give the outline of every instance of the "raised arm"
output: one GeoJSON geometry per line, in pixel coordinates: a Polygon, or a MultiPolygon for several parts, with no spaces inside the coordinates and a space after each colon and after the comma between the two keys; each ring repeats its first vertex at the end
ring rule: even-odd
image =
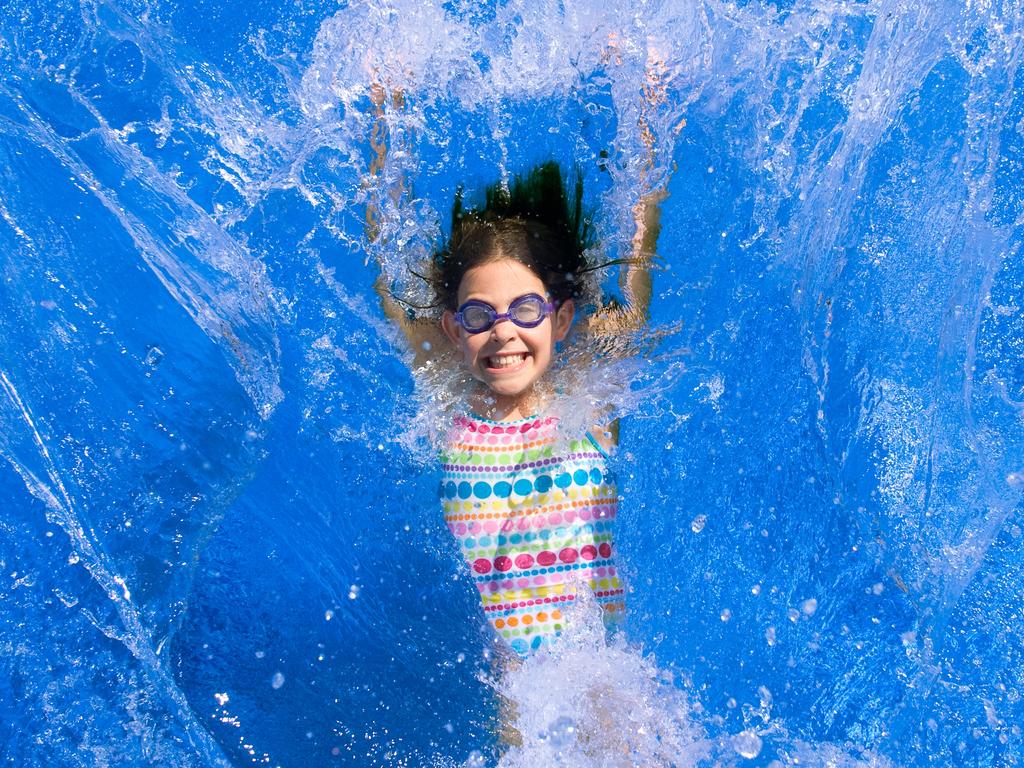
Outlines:
{"type": "MultiPolygon", "coordinates": [[[[386,316],[401,330],[414,354],[414,366],[418,367],[432,357],[431,352],[444,342],[439,324],[431,319],[417,317],[410,307],[399,300],[391,290],[390,282],[381,264],[377,264],[379,268],[374,284],[374,288],[379,297],[386,316]]],[[[372,183],[381,184],[380,178],[386,168],[391,134],[387,120],[388,107],[399,110],[404,107],[404,93],[399,89],[389,93],[382,84],[374,82],[370,94],[374,110],[375,121],[370,135],[370,145],[373,154],[368,175],[372,183]]],[[[383,213],[378,202],[371,197],[371,202],[367,207],[365,229],[369,243],[376,243],[382,232],[383,213]]],[[[401,179],[387,191],[396,207],[405,191],[405,180],[401,179]]]]}
{"type": "MultiPolygon", "coordinates": [[[[588,326],[591,333],[607,335],[637,332],[648,323],[653,285],[651,272],[661,227],[661,204],[668,196],[667,188],[659,188],[646,193],[633,208],[634,231],[630,256],[623,263],[619,275],[619,286],[623,302],[615,302],[598,310],[591,319],[588,326]]],[[[663,60],[656,50],[649,49],[641,113],[638,126],[646,151],[640,179],[642,187],[649,187],[648,177],[654,172],[655,156],[655,138],[650,123],[652,113],[667,100],[668,72],[663,60]]],[[[686,122],[682,122],[674,129],[678,133],[686,122]]]]}
{"type": "MultiPolygon", "coordinates": [[[[602,307],[588,320],[587,332],[599,338],[598,349],[611,356],[636,354],[634,335],[645,327],[649,320],[653,283],[651,272],[661,227],[661,204],[668,196],[667,188],[659,187],[644,194],[633,208],[634,229],[629,257],[621,264],[618,282],[622,300],[602,307]]],[[[638,126],[646,150],[640,182],[642,188],[651,189],[650,177],[655,168],[655,136],[650,124],[651,115],[667,98],[668,71],[662,58],[655,49],[649,48],[643,103],[638,126]]],[[[619,441],[619,419],[595,424],[590,436],[606,451],[612,451],[619,441]]],[[[685,125],[683,120],[675,128],[676,134],[685,125]]],[[[616,42],[613,38],[610,45],[615,48],[616,42]]]]}
{"type": "Polygon", "coordinates": [[[644,196],[634,208],[634,220],[636,228],[632,240],[631,257],[620,272],[619,285],[625,302],[620,312],[626,320],[626,327],[630,330],[639,330],[648,323],[653,286],[651,271],[661,227],[661,203],[668,195],[667,190],[661,189],[644,196]]]}

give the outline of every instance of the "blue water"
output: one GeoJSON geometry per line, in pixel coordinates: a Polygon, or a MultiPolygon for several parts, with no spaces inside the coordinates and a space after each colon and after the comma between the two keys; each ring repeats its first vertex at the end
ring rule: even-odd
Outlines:
{"type": "MultiPolygon", "coordinates": [[[[6,0],[0,19],[0,744],[5,766],[405,766],[494,764],[496,699],[488,683],[487,630],[435,500],[438,471],[430,452],[432,379],[414,383],[405,352],[371,290],[378,261],[398,290],[419,290],[406,268],[436,243],[457,185],[473,189],[550,157],[581,168],[606,256],[627,252],[635,200],[667,183],[649,346],[612,398],[622,415],[620,561],[631,587],[626,643],[590,671],[645,703],[644,668],[666,677],[653,709],[684,706],[697,751],[677,752],[678,765],[1007,766],[1024,763],[1024,546],[1021,527],[1024,452],[1024,12],[1018,3],[806,0],[646,3],[528,0],[493,3],[127,2],[6,0]],[[403,93],[405,106],[387,108],[388,166],[370,177],[371,79],[403,93]],[[382,212],[382,236],[371,245],[364,234],[367,206],[382,212]],[[647,113],[643,92],[655,70],[663,98],[647,113]],[[643,113],[655,142],[650,162],[638,120],[643,113]]],[[[538,701],[556,699],[574,680],[540,673],[524,682],[538,701]]]]}

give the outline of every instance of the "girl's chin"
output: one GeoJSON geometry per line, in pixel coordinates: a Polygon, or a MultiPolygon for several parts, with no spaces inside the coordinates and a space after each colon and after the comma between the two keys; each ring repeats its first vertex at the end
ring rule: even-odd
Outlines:
{"type": "Polygon", "coordinates": [[[493,369],[485,368],[480,378],[493,392],[505,395],[513,395],[523,393],[532,388],[534,380],[522,366],[514,370],[493,369]]]}
{"type": "Polygon", "coordinates": [[[533,394],[534,387],[532,382],[495,381],[489,377],[481,380],[490,395],[496,397],[506,400],[515,400],[528,397],[533,394]]]}
{"type": "Polygon", "coordinates": [[[490,386],[488,386],[490,393],[498,397],[512,400],[526,397],[531,393],[532,387],[526,387],[490,386]]]}

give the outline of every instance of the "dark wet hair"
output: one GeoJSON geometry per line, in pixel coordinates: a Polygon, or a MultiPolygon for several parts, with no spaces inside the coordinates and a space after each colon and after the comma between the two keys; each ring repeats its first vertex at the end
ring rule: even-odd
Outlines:
{"type": "Polygon", "coordinates": [[[464,275],[472,268],[501,259],[514,259],[530,269],[544,284],[553,300],[560,303],[581,296],[583,275],[591,270],[585,253],[594,243],[592,227],[584,215],[582,206],[583,190],[582,180],[577,173],[571,191],[564,186],[561,170],[556,162],[550,161],[537,166],[525,176],[516,176],[509,188],[499,183],[486,188],[483,208],[464,208],[462,188],[457,191],[452,213],[451,236],[433,256],[429,275],[425,276],[435,295],[435,306],[454,311],[457,307],[457,294],[464,275]]]}

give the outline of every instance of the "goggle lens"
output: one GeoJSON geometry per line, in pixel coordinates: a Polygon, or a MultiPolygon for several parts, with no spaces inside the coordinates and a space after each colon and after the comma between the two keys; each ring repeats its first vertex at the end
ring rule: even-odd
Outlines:
{"type": "Polygon", "coordinates": [[[465,307],[461,311],[462,325],[468,332],[477,332],[485,330],[493,325],[495,314],[493,309],[476,304],[465,307]]]}
{"type": "Polygon", "coordinates": [[[510,307],[510,312],[513,322],[530,327],[537,325],[545,317],[544,308],[544,303],[539,296],[526,296],[522,302],[510,307]]]}
{"type": "Polygon", "coordinates": [[[507,313],[498,313],[494,307],[482,301],[472,300],[465,302],[455,314],[455,321],[470,334],[481,333],[490,329],[499,321],[509,319],[519,327],[532,328],[537,326],[555,309],[553,305],[537,294],[528,294],[513,300],[507,313]]]}

